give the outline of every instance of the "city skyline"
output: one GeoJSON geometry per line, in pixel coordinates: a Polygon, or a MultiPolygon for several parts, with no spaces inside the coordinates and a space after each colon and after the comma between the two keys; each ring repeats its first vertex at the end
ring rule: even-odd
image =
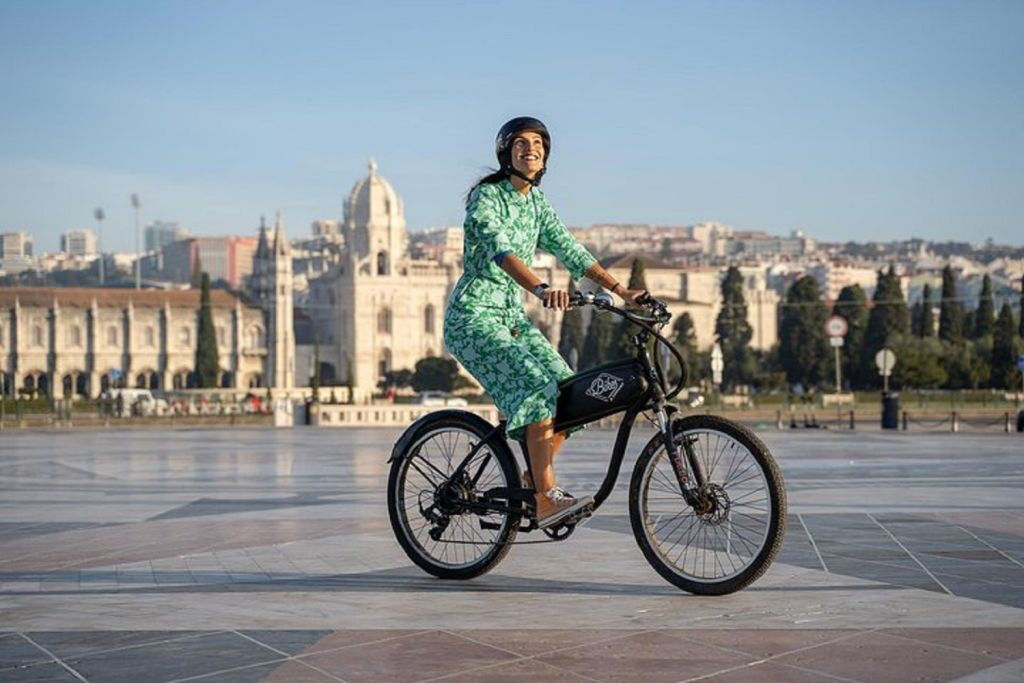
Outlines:
{"type": "Polygon", "coordinates": [[[308,3],[296,12],[261,3],[208,6],[51,3],[0,7],[0,24],[8,27],[0,52],[8,67],[0,76],[9,103],[0,115],[0,231],[31,232],[41,253],[55,247],[64,231],[95,227],[91,211],[104,207],[104,250],[134,249],[132,192],[141,197],[143,226],[158,220],[177,221],[200,235],[254,233],[260,217],[280,210],[292,236],[304,235],[313,219],[341,217],[343,200],[373,155],[405,200],[411,229],[462,224],[462,193],[493,160],[493,132],[509,116],[530,112],[548,121],[556,140],[545,188],[566,223],[581,226],[597,223],[690,224],[709,220],[783,235],[800,228],[822,241],[912,238],[1019,244],[1024,158],[1024,49],[1017,38],[1024,23],[1024,8],[1016,3],[958,2],[847,5],[793,2],[763,8],[745,3],[520,5],[517,15],[487,6],[394,4],[381,8],[308,3]]]}

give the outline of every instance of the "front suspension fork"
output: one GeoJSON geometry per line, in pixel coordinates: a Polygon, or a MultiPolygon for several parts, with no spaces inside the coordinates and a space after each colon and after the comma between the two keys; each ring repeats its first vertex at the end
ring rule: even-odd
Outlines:
{"type": "Polygon", "coordinates": [[[706,482],[706,476],[693,448],[693,444],[697,437],[693,436],[685,436],[682,440],[682,454],[675,441],[671,424],[663,406],[658,406],[655,412],[664,443],[683,498],[691,507],[696,508],[701,505],[697,491],[701,489],[706,482]],[[694,474],[692,482],[686,466],[694,474]]]}

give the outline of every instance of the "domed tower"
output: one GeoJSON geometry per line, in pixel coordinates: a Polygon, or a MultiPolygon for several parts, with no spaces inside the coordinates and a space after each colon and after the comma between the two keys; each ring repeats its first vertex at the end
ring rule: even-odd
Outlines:
{"type": "Polygon", "coordinates": [[[342,228],[353,274],[359,275],[386,276],[393,274],[393,269],[398,260],[405,256],[407,248],[407,235],[402,202],[390,183],[378,173],[376,162],[372,158],[369,163],[369,174],[356,183],[344,204],[344,222],[342,228]]]}

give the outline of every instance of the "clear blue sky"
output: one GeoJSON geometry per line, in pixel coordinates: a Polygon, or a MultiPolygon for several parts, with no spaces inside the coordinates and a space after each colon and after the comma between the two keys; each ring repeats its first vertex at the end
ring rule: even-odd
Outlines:
{"type": "Polygon", "coordinates": [[[493,159],[493,136],[504,119],[521,114],[539,115],[554,132],[554,151],[544,189],[569,225],[632,221],[674,225],[710,220],[781,233],[800,227],[825,240],[924,238],[1024,243],[1024,1],[754,2],[366,2],[46,2],[2,0],[0,15],[0,231],[24,229],[36,234],[37,251],[55,250],[62,230],[90,226],[94,206],[106,208],[105,241],[112,248],[132,247],[130,192],[140,194],[144,220],[176,220],[202,234],[249,233],[262,215],[281,209],[291,236],[306,235],[313,218],[341,216],[343,199],[373,156],[404,199],[410,228],[462,223],[462,192],[493,159]]]}

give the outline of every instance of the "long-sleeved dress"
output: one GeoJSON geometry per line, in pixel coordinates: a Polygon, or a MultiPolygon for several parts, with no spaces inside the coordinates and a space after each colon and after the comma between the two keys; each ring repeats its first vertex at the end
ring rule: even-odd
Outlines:
{"type": "Polygon", "coordinates": [[[572,370],[526,315],[523,306],[523,290],[498,264],[505,255],[513,253],[529,267],[537,249],[552,253],[568,268],[573,279],[580,279],[596,260],[569,232],[537,187],[524,196],[507,179],[497,183],[480,185],[471,195],[464,224],[464,272],[450,295],[444,321],[444,339],[447,349],[481,384],[507,418],[506,430],[511,439],[521,439],[526,425],[556,416],[557,382],[572,375],[572,370]]]}

